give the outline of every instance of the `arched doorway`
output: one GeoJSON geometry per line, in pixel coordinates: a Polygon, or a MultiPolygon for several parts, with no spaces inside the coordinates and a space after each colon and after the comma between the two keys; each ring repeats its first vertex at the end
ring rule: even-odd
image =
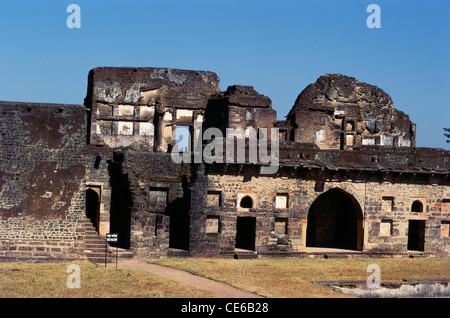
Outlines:
{"type": "Polygon", "coordinates": [[[99,194],[94,189],[90,188],[89,187],[86,191],[86,215],[93,225],[96,231],[99,232],[99,207],[100,209],[99,194]]]}
{"type": "Polygon", "coordinates": [[[358,202],[352,195],[338,188],[334,188],[320,195],[313,203],[310,208],[308,213],[306,245],[309,247],[323,247],[347,249],[358,250],[362,250],[363,246],[363,227],[362,229],[363,220],[362,211],[358,202]]]}

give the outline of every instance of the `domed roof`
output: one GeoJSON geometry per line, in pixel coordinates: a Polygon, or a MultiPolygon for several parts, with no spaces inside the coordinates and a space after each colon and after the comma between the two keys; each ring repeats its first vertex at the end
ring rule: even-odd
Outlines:
{"type": "Polygon", "coordinates": [[[369,106],[379,108],[393,108],[393,103],[391,97],[381,89],[375,86],[366,83],[360,82],[355,78],[339,74],[327,74],[318,78],[316,82],[307,86],[298,96],[294,104],[293,109],[298,110],[305,108],[323,107],[340,105],[350,106],[352,105],[362,107],[369,106]]]}

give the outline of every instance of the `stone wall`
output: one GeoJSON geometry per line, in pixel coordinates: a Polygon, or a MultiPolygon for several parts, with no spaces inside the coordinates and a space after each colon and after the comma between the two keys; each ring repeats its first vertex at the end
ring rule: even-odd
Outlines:
{"type": "Polygon", "coordinates": [[[83,258],[85,241],[84,224],[89,218],[101,237],[110,232],[119,234],[118,246],[129,249],[138,256],[153,257],[165,256],[176,250],[188,251],[191,256],[230,257],[237,249],[251,249],[262,255],[297,255],[310,246],[350,247],[359,251],[402,252],[413,249],[444,255],[450,252],[450,229],[449,150],[415,147],[415,126],[404,113],[395,109],[388,94],[376,87],[339,74],[327,74],[306,88],[298,97],[286,120],[279,121],[268,97],[258,93],[251,86],[233,85],[220,93],[218,76],[212,72],[181,70],[166,68],[116,68],[100,67],[90,71],[85,107],[76,105],[0,102],[0,260],[54,260],[83,258]],[[234,156],[235,161],[210,163],[195,161],[202,146],[171,156],[178,137],[191,142],[198,126],[220,128],[224,135],[227,128],[242,128],[245,138],[237,138],[247,153],[252,134],[270,139],[272,135],[260,136],[258,128],[280,128],[279,167],[272,175],[262,174],[261,161],[238,161],[239,152],[226,148],[227,155],[234,156]],[[182,129],[189,131],[189,136],[179,134],[182,129]],[[187,160],[178,164],[174,158],[187,160]]]}
{"type": "Polygon", "coordinates": [[[86,172],[86,190],[92,190],[97,194],[98,198],[97,214],[98,222],[96,229],[100,235],[104,237],[110,232],[112,193],[111,181],[115,179],[111,179],[111,170],[113,166],[114,158],[114,153],[112,149],[107,147],[96,147],[91,145],[87,145],[86,150],[86,158],[85,162],[86,172]]]}
{"type": "Polygon", "coordinates": [[[47,260],[72,259],[82,258],[84,250],[85,191],[85,174],[86,112],[83,106],[71,105],[1,102],[0,135],[0,259],[7,260],[43,259],[47,260]]]}
{"type": "Polygon", "coordinates": [[[359,250],[377,252],[406,252],[408,248],[408,238],[409,220],[425,220],[424,251],[447,255],[449,251],[450,191],[447,186],[416,184],[406,184],[391,182],[372,182],[345,180],[322,181],[315,179],[291,178],[287,176],[272,177],[244,174],[240,175],[209,173],[200,170],[194,183],[191,210],[191,243],[190,254],[195,255],[225,255],[233,253],[236,243],[237,217],[254,217],[256,221],[255,242],[255,251],[263,254],[304,251],[307,245],[308,215],[311,206],[319,196],[332,189],[339,189],[355,202],[360,209],[363,218],[360,225],[354,224],[360,228],[362,242],[354,242],[360,244],[359,250]],[[251,197],[254,205],[250,208],[244,208],[239,204],[245,196],[251,197]],[[418,200],[422,203],[422,212],[415,212],[411,210],[413,203],[418,200]],[[208,199],[209,195],[213,195],[220,200],[212,198],[208,199]],[[391,202],[389,207],[385,201],[391,202]]]}
{"type": "Polygon", "coordinates": [[[450,189],[445,186],[410,184],[376,183],[368,183],[365,188],[365,212],[366,226],[365,233],[367,237],[366,249],[383,250],[405,251],[408,244],[409,220],[419,220],[424,221],[425,229],[424,250],[442,253],[450,253],[450,237],[447,229],[450,218],[450,189]]]}
{"type": "MultiPolygon", "coordinates": [[[[118,195],[122,197],[122,209],[120,213],[123,217],[121,224],[128,223],[129,238],[130,242],[129,248],[137,255],[156,257],[167,255],[168,247],[189,249],[189,212],[190,194],[189,183],[191,176],[190,165],[172,163],[170,154],[157,152],[157,153],[129,150],[124,153],[122,189],[118,195]]],[[[127,229],[123,227],[122,232],[126,233],[127,229]]]]}

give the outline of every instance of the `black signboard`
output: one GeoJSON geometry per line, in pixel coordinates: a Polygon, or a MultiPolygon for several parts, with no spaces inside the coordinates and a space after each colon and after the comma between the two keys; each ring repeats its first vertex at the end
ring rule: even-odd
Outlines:
{"type": "MultiPolygon", "coordinates": [[[[105,268],[107,265],[107,257],[108,243],[117,243],[118,241],[118,233],[108,233],[106,234],[105,251],[105,268]]],[[[116,245],[116,268],[117,266],[118,250],[116,245]]]]}
{"type": "Polygon", "coordinates": [[[107,233],[106,236],[106,241],[109,243],[114,242],[118,242],[118,233],[107,233]]]}

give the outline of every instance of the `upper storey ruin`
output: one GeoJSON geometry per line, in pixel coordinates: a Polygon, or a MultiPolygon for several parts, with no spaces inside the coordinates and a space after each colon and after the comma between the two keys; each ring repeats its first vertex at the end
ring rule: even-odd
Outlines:
{"type": "Polygon", "coordinates": [[[90,144],[109,146],[113,148],[130,146],[137,143],[151,150],[167,152],[170,147],[173,129],[175,124],[184,124],[191,125],[194,120],[202,121],[204,111],[211,96],[220,92],[218,76],[212,72],[182,70],[162,68],[100,67],[91,70],[89,74],[88,93],[85,103],[91,110],[90,137],[90,144]]]}
{"type": "Polygon", "coordinates": [[[177,125],[192,126],[195,121],[205,122],[205,126],[221,128],[242,128],[248,133],[251,129],[279,127],[284,135],[280,135],[282,140],[315,145],[320,149],[336,149],[349,150],[363,146],[415,147],[415,126],[406,114],[394,108],[392,100],[389,95],[378,87],[360,82],[354,78],[338,74],[327,74],[318,78],[316,82],[306,87],[297,98],[285,121],[277,121],[270,98],[257,93],[252,86],[233,85],[222,93],[219,88],[219,78],[214,72],[192,71],[163,68],[98,67],[90,71],[88,93],[85,104],[91,109],[90,143],[118,147],[129,146],[137,142],[155,150],[168,152],[173,144],[172,135],[177,125]]]}
{"type": "MultiPolygon", "coordinates": [[[[416,148],[416,127],[406,114],[396,109],[390,96],[378,87],[360,82],[355,78],[337,74],[327,74],[318,78],[316,82],[309,85],[299,94],[285,120],[278,120],[270,98],[259,93],[251,86],[232,85],[222,92],[219,87],[219,77],[213,72],[165,68],[99,67],[90,71],[88,89],[85,104],[91,113],[88,117],[88,136],[89,144],[113,149],[130,148],[153,152],[170,152],[176,143],[178,129],[188,129],[192,140],[196,123],[204,128],[213,127],[221,129],[224,137],[228,133],[227,128],[242,129],[245,137],[256,136],[261,139],[260,128],[278,128],[280,144],[280,166],[316,166],[366,169],[380,171],[448,171],[448,151],[434,148],[416,148]]],[[[269,131],[266,137],[271,138],[269,131]]]]}
{"type": "Polygon", "coordinates": [[[352,149],[358,147],[371,145],[405,147],[415,147],[415,124],[411,122],[408,116],[402,112],[395,109],[391,98],[386,92],[375,86],[360,82],[354,78],[338,74],[327,74],[318,78],[316,82],[308,86],[300,93],[287,117],[287,123],[290,130],[290,141],[313,143],[322,149],[352,149]]]}

